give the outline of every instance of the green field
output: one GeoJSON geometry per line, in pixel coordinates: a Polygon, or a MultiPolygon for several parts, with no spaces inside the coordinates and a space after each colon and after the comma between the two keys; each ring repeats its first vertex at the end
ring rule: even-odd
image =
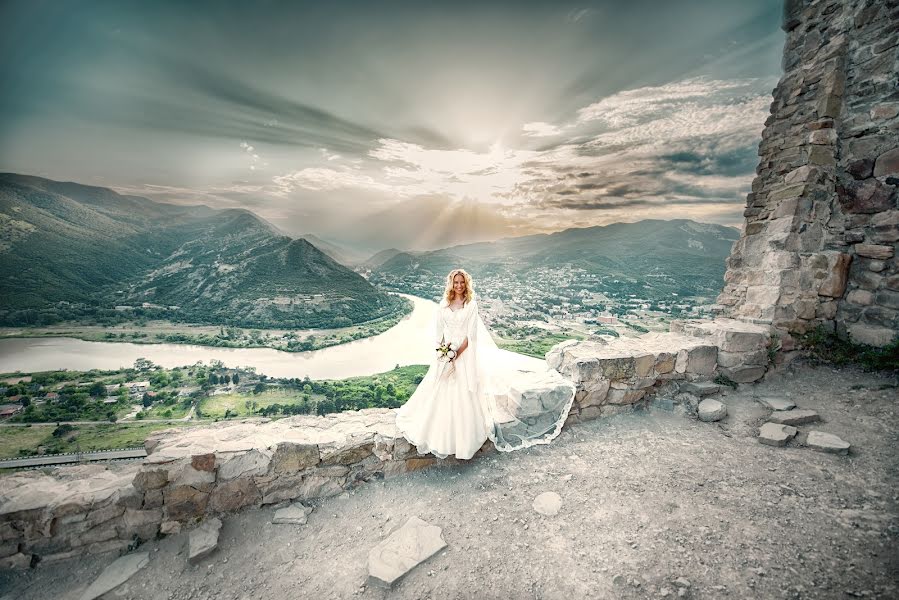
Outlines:
{"type": "Polygon", "coordinates": [[[573,332],[567,332],[563,334],[547,332],[536,336],[532,336],[527,339],[513,340],[500,340],[497,345],[502,349],[543,359],[549,350],[558,343],[571,339],[585,339],[584,335],[573,332]]]}
{"type": "MultiPolygon", "coordinates": [[[[224,418],[226,411],[230,410],[230,414],[234,416],[248,416],[253,415],[255,411],[275,404],[288,405],[302,404],[304,394],[303,390],[296,390],[276,388],[268,390],[259,394],[221,394],[202,399],[199,406],[202,415],[204,419],[224,418]]],[[[310,394],[313,405],[321,396],[310,394]]]]}

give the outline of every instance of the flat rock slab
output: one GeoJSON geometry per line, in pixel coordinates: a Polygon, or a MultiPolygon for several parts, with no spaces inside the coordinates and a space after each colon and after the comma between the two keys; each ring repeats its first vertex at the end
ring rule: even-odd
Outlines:
{"type": "Polygon", "coordinates": [[[79,600],[93,600],[114,589],[125,582],[141,569],[149,563],[149,552],[143,552],[122,556],[106,567],[100,575],[85,591],[81,596],[79,600]]]}
{"type": "Polygon", "coordinates": [[[708,422],[712,422],[720,420],[727,415],[727,407],[721,402],[717,400],[706,398],[700,402],[697,408],[698,412],[698,416],[701,421],[708,422]]]}
{"type": "Polygon", "coordinates": [[[792,401],[781,398],[771,397],[759,398],[758,401],[766,407],[776,411],[787,411],[795,408],[796,404],[792,401]]]}
{"type": "Polygon", "coordinates": [[[556,492],[545,492],[538,495],[534,500],[532,504],[534,510],[539,513],[546,516],[555,516],[560,511],[562,503],[561,497],[556,492]]]}
{"type": "Polygon", "coordinates": [[[195,564],[207,556],[216,549],[218,545],[219,533],[223,523],[217,518],[212,518],[205,521],[198,527],[190,532],[189,537],[189,563],[195,564]]]}
{"type": "Polygon", "coordinates": [[[370,551],[368,561],[369,576],[368,584],[389,589],[407,573],[445,547],[441,528],[430,524],[417,517],[411,517],[406,523],[381,542],[370,551]]]}
{"type": "Polygon", "coordinates": [[[767,445],[781,447],[786,445],[789,440],[796,436],[798,430],[793,426],[768,422],[761,426],[758,440],[761,443],[767,445]]]}
{"type": "Polygon", "coordinates": [[[720,389],[720,385],[710,382],[689,382],[681,384],[680,391],[693,394],[702,397],[719,393],[720,389]]]}
{"type": "Polygon", "coordinates": [[[773,412],[769,418],[769,421],[780,424],[793,425],[800,425],[820,421],[820,417],[816,411],[805,409],[793,409],[791,410],[782,411],[778,410],[773,412]]]}
{"type": "Polygon", "coordinates": [[[272,520],[272,524],[282,524],[305,525],[309,514],[313,511],[312,507],[306,506],[300,503],[296,503],[288,507],[276,511],[272,520]]]}
{"type": "Polygon", "coordinates": [[[813,431],[808,434],[806,442],[807,446],[816,450],[824,452],[845,455],[849,453],[850,444],[833,434],[817,431],[813,431]]]}

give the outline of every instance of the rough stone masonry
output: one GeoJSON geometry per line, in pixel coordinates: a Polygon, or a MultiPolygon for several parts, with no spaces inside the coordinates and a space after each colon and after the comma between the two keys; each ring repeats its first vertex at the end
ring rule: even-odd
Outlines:
{"type": "Polygon", "coordinates": [[[773,324],[782,333],[785,351],[792,348],[795,335],[805,333],[820,324],[853,341],[878,346],[889,344],[899,330],[899,271],[896,260],[896,243],[899,238],[899,211],[896,206],[899,183],[899,3],[895,0],[786,0],[783,28],[786,32],[782,76],[775,90],[759,149],[760,161],[746,204],[744,230],[727,260],[726,285],[718,300],[732,316],[773,324]]]}

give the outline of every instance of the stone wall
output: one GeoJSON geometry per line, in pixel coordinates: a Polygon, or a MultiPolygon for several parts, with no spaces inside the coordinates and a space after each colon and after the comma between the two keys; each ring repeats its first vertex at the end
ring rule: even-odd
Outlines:
{"type": "MultiPolygon", "coordinates": [[[[302,416],[270,422],[250,421],[222,422],[208,427],[169,430],[152,435],[146,442],[148,455],[141,463],[79,466],[16,473],[3,477],[0,492],[0,568],[24,568],[84,554],[122,552],[160,534],[173,534],[207,517],[232,513],[244,508],[332,496],[373,478],[390,477],[438,464],[451,465],[458,461],[421,455],[396,430],[394,409],[370,409],[318,417],[302,416]]],[[[547,363],[569,379],[557,375],[524,378],[529,392],[553,394],[554,385],[576,386],[575,402],[566,425],[629,409],[666,386],[674,394],[689,386],[723,375],[737,382],[754,382],[763,376],[768,364],[769,328],[723,318],[713,322],[677,322],[670,333],[653,333],[609,343],[568,341],[554,347],[547,356],[547,363]]],[[[494,449],[489,440],[474,457],[494,449]]]]}
{"type": "Polygon", "coordinates": [[[788,0],[783,27],[787,33],[783,59],[784,73],[776,89],[759,148],[760,161],[745,210],[744,232],[727,261],[726,285],[718,300],[731,316],[772,323],[782,332],[785,350],[794,343],[790,334],[802,334],[821,324],[856,342],[884,346],[899,333],[899,270],[896,259],[896,243],[899,238],[899,208],[896,195],[899,184],[899,3],[895,0],[788,0]]]}

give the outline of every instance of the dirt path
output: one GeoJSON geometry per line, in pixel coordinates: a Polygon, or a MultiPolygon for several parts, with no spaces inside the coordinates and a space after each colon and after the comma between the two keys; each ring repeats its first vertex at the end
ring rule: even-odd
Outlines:
{"type": "MultiPolygon", "coordinates": [[[[366,485],[340,497],[317,502],[306,526],[270,525],[273,508],[253,510],[225,519],[218,550],[197,567],[187,565],[183,534],[143,545],[150,551],[150,565],[108,596],[112,598],[182,599],[387,598],[559,598],[899,598],[899,408],[895,378],[856,371],[797,366],[722,397],[731,414],[720,424],[708,424],[660,407],[571,427],[551,445],[510,454],[495,453],[481,460],[366,485]],[[368,551],[413,514],[442,528],[448,547],[402,580],[393,591],[365,587],[368,551]],[[795,442],[783,449],[758,444],[756,431],[767,412],[752,396],[770,394],[786,397],[821,414],[825,422],[799,429],[832,432],[853,444],[849,457],[818,453],[795,442]],[[530,507],[534,497],[549,490],[560,494],[564,503],[558,516],[544,517],[530,507]]],[[[94,557],[40,568],[25,573],[0,575],[0,598],[64,598],[83,590],[111,559],[94,557]]]]}

